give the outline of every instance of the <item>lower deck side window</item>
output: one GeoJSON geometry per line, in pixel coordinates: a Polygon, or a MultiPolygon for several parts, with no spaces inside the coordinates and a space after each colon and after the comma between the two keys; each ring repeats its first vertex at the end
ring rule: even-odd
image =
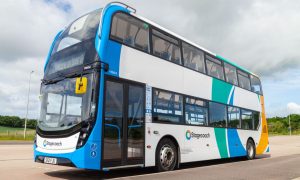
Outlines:
{"type": "Polygon", "coordinates": [[[193,98],[185,98],[185,122],[186,124],[197,125],[203,125],[201,126],[207,125],[208,116],[208,112],[207,103],[204,101],[193,98]]]}
{"type": "Polygon", "coordinates": [[[260,122],[260,113],[258,112],[253,112],[254,127],[254,130],[257,130],[259,126],[260,122]]]}
{"type": "Polygon", "coordinates": [[[253,120],[252,111],[246,110],[242,110],[241,113],[241,119],[242,119],[241,123],[241,127],[242,129],[251,130],[253,129],[253,120]]]}
{"type": "Polygon", "coordinates": [[[219,127],[226,127],[227,116],[226,109],[226,105],[221,104],[212,102],[210,102],[209,105],[209,116],[210,116],[209,120],[209,124],[210,126],[219,127]]]}
{"type": "Polygon", "coordinates": [[[183,114],[183,99],[181,95],[175,93],[158,90],[154,90],[153,97],[154,95],[153,102],[153,120],[156,121],[166,122],[173,123],[181,123],[182,118],[183,114]]]}
{"type": "Polygon", "coordinates": [[[231,128],[240,128],[240,109],[236,107],[234,107],[228,106],[228,124],[227,126],[231,128]]]}
{"type": "Polygon", "coordinates": [[[232,128],[248,130],[257,130],[260,124],[260,112],[245,109],[228,105],[215,102],[210,102],[196,97],[192,97],[183,95],[176,93],[157,89],[153,88],[153,105],[152,112],[153,122],[161,122],[173,124],[180,124],[193,125],[214,127],[223,128],[232,128]]]}

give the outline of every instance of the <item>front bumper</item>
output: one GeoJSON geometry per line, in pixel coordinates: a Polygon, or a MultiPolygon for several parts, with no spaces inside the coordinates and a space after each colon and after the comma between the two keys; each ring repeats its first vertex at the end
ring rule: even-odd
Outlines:
{"type": "Polygon", "coordinates": [[[83,169],[100,170],[100,149],[99,142],[97,143],[91,143],[87,142],[84,146],[80,148],[75,150],[74,152],[66,153],[55,153],[48,153],[42,152],[37,150],[37,146],[35,144],[34,147],[34,161],[39,163],[43,163],[44,162],[44,158],[47,157],[57,158],[57,165],[68,166],[75,167],[83,169]]]}

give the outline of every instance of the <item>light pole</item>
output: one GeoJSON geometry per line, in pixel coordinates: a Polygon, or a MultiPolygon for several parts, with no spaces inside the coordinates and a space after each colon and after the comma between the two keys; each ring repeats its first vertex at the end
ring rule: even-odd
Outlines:
{"type": "Polygon", "coordinates": [[[291,127],[290,118],[291,115],[289,113],[289,132],[291,137],[291,129],[292,131],[291,127]]]}
{"type": "Polygon", "coordinates": [[[24,130],[24,139],[26,139],[26,135],[27,121],[28,115],[29,103],[30,89],[31,79],[31,75],[35,72],[33,71],[30,72],[29,80],[29,84],[28,87],[29,85],[28,91],[27,102],[27,106],[25,119],[24,130]]]}

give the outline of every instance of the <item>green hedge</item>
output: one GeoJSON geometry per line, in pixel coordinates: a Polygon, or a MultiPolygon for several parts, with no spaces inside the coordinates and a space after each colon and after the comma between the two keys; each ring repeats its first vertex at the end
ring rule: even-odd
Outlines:
{"type": "MultiPolygon", "coordinates": [[[[26,120],[16,116],[0,116],[0,126],[1,126],[9,127],[20,128],[24,127],[25,121],[26,120]]],[[[37,121],[32,119],[28,119],[30,120],[27,120],[27,127],[33,129],[35,129],[37,124],[37,121]]]]}
{"type": "MultiPolygon", "coordinates": [[[[289,128],[288,130],[289,124],[289,118],[287,117],[272,117],[274,118],[269,118],[267,119],[268,123],[269,131],[271,134],[289,134],[289,128]]],[[[290,115],[290,119],[292,131],[293,134],[295,134],[299,133],[300,129],[300,115],[295,114],[291,114],[293,115],[290,115]]]]}

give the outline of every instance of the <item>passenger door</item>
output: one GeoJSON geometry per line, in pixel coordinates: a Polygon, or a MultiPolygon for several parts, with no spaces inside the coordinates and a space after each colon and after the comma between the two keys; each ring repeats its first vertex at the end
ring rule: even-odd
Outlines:
{"type": "Polygon", "coordinates": [[[109,78],[106,80],[105,87],[104,118],[103,131],[103,167],[124,166],[128,165],[143,164],[144,162],[144,118],[145,101],[144,96],[145,92],[144,85],[133,83],[126,81],[121,81],[113,78],[109,78]]]}

